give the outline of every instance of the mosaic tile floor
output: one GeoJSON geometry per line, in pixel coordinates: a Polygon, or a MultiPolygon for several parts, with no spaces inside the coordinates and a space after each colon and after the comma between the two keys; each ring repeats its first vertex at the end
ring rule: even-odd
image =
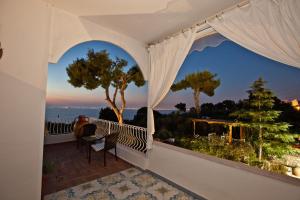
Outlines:
{"type": "Polygon", "coordinates": [[[136,168],[132,168],[92,181],[73,187],[54,193],[45,196],[43,200],[195,200],[197,199],[163,181],[149,173],[143,171],[136,168]]]}

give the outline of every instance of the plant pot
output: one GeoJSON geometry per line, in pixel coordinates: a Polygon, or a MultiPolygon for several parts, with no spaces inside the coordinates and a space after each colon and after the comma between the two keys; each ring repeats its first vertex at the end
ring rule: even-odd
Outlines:
{"type": "Polygon", "coordinates": [[[298,177],[300,177],[300,167],[296,167],[292,169],[293,176],[294,175],[298,177]]]}
{"type": "Polygon", "coordinates": [[[77,138],[81,137],[81,136],[83,133],[81,127],[89,122],[89,118],[83,115],[78,116],[75,120],[74,129],[74,134],[77,138]]]}

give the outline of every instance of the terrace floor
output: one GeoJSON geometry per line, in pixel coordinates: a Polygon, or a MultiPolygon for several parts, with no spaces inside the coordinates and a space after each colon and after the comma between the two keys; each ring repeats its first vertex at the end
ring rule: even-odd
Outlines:
{"type": "Polygon", "coordinates": [[[77,149],[75,142],[64,143],[48,145],[44,146],[44,161],[52,162],[54,165],[53,172],[43,176],[42,195],[42,199],[47,200],[105,200],[158,200],[162,199],[169,200],[203,200],[204,198],[200,197],[181,187],[149,171],[145,171],[137,168],[119,158],[117,162],[112,154],[107,154],[107,164],[105,168],[103,165],[103,156],[102,152],[94,153],[93,151],[91,164],[88,164],[85,148],[77,149]]]}
{"type": "Polygon", "coordinates": [[[145,171],[132,167],[132,168],[124,170],[120,172],[88,182],[54,193],[45,196],[43,200],[199,200],[204,198],[197,198],[190,194],[179,189],[173,185],[169,184],[161,179],[154,175],[149,172],[145,171]]]}
{"type": "Polygon", "coordinates": [[[42,196],[62,190],[71,187],[87,182],[109,175],[113,174],[132,167],[132,165],[119,158],[116,162],[114,155],[108,153],[106,157],[107,161],[106,167],[103,166],[103,152],[92,152],[92,160],[90,165],[86,157],[86,153],[84,147],[81,148],[81,150],[76,148],[76,142],[69,142],[67,143],[53,144],[44,146],[44,161],[53,163],[53,171],[47,175],[43,175],[42,196]]]}

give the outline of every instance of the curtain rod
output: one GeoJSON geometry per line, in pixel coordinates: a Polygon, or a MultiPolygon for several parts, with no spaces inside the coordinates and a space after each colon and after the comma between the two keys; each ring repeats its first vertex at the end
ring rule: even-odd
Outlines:
{"type": "Polygon", "coordinates": [[[149,47],[162,42],[165,40],[170,39],[168,38],[174,37],[180,34],[181,33],[183,33],[188,30],[195,27],[199,27],[200,29],[196,32],[198,33],[208,29],[211,28],[207,23],[207,21],[211,20],[220,16],[225,13],[234,9],[238,7],[239,8],[247,5],[250,4],[250,0],[245,0],[245,1],[238,3],[228,8],[221,10],[223,11],[218,12],[215,14],[211,16],[206,18],[200,22],[197,23],[188,28],[182,30],[176,33],[169,36],[165,37],[164,38],[148,44],[147,48],[149,48],[149,47]],[[203,28],[200,27],[204,26],[203,27],[203,28]]]}

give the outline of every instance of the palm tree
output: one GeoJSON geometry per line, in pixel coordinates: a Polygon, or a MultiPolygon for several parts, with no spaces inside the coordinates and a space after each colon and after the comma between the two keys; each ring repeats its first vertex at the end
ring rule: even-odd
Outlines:
{"type": "Polygon", "coordinates": [[[219,79],[215,79],[217,75],[218,74],[212,74],[212,73],[208,71],[205,71],[201,72],[196,72],[188,75],[182,80],[177,83],[173,84],[171,87],[172,92],[178,91],[184,89],[190,88],[193,90],[194,96],[194,100],[196,112],[199,114],[200,112],[200,93],[202,92],[209,96],[213,96],[214,94],[214,90],[220,85],[220,81],[219,79]]]}

